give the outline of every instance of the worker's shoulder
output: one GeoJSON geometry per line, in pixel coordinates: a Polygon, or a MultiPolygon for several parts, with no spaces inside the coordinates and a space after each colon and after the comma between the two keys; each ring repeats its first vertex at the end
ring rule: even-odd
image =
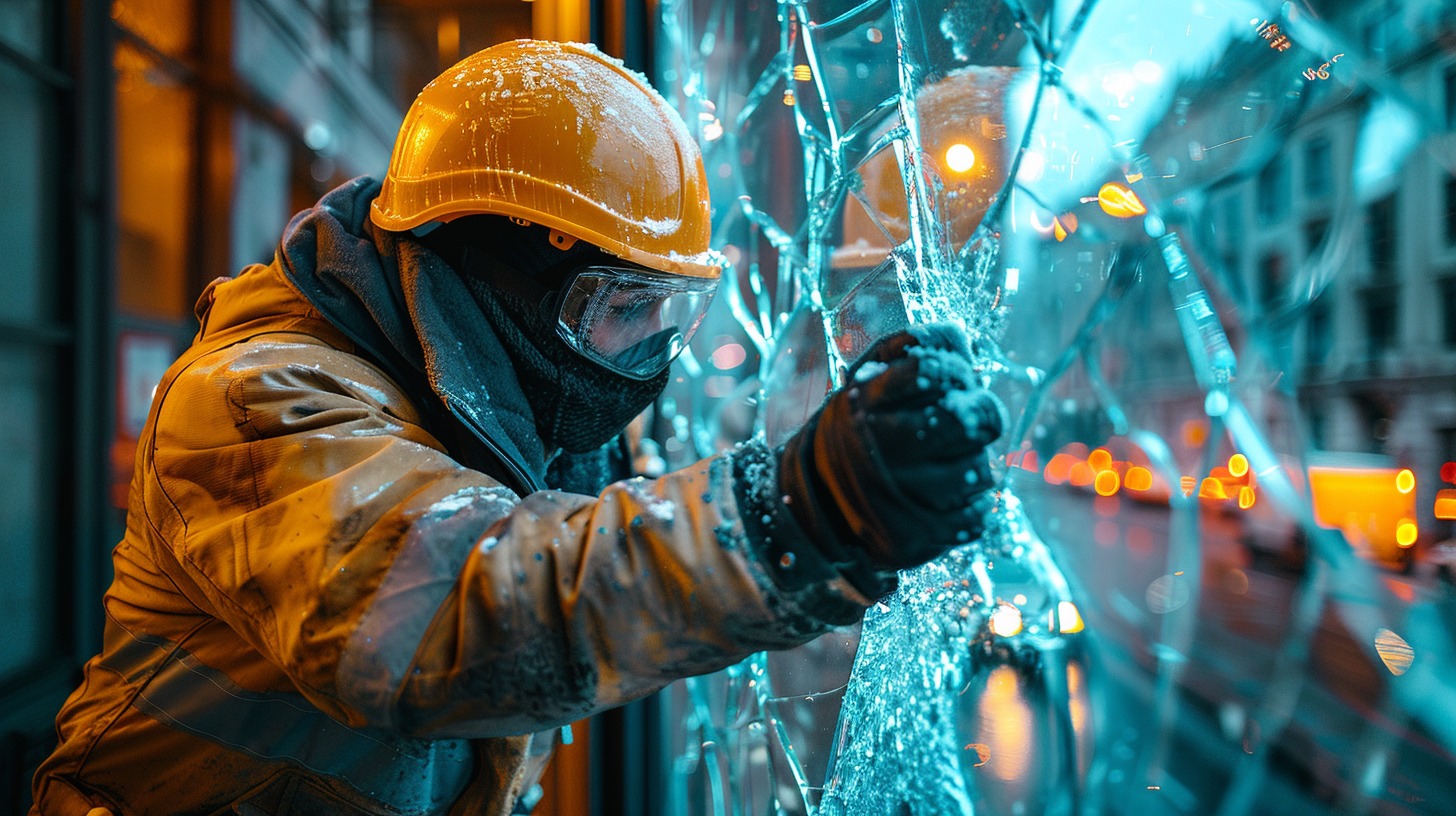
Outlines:
{"type": "Polygon", "coordinates": [[[191,368],[197,373],[235,378],[249,378],[264,376],[273,371],[306,371],[345,377],[390,381],[388,375],[370,361],[349,349],[339,347],[312,333],[288,329],[281,329],[257,334],[240,341],[210,348],[205,344],[195,350],[196,360],[191,368]]]}
{"type": "Polygon", "coordinates": [[[417,423],[419,413],[400,385],[373,363],[311,334],[287,330],[264,333],[218,347],[196,346],[183,357],[164,384],[163,402],[169,407],[193,413],[210,405],[230,411],[240,421],[246,413],[264,410],[271,404],[299,405],[317,403],[319,408],[338,405],[341,400],[417,423]]]}

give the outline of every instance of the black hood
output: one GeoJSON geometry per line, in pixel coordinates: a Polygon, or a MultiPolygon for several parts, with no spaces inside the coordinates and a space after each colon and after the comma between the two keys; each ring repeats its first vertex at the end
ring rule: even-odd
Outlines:
{"type": "Polygon", "coordinates": [[[450,266],[418,242],[377,228],[369,220],[370,204],[380,191],[380,182],[361,176],[328,193],[317,205],[296,215],[287,227],[278,255],[286,276],[315,307],[412,394],[432,393],[436,401],[423,406],[433,432],[463,465],[491,474],[523,494],[546,487],[547,454],[510,358],[460,276],[450,266]]]}

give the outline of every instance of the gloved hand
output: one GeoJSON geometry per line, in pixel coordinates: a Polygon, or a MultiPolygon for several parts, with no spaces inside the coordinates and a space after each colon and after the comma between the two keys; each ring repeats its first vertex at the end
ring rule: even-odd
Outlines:
{"type": "Polygon", "coordinates": [[[799,525],[832,562],[851,555],[882,578],[878,587],[860,570],[846,570],[846,577],[866,592],[882,589],[886,572],[893,587],[893,571],[923,564],[955,545],[978,538],[984,528],[984,517],[994,500],[987,446],[1002,434],[1004,410],[996,396],[976,386],[963,332],[949,325],[921,325],[879,341],[849,369],[846,382],[784,447],[779,460],[779,488],[799,525]]]}

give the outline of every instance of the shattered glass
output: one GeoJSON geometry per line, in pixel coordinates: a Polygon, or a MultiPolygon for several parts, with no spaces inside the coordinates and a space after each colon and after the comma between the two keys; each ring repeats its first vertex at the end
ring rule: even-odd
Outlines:
{"type": "Polygon", "coordinates": [[[1456,119],[1456,11],[1438,0],[1385,4],[1199,1],[1165,7],[1128,0],[888,0],[803,2],[662,0],[656,85],[676,104],[702,144],[715,208],[714,241],[734,266],[658,416],[667,461],[680,465],[756,433],[779,443],[808,417],[862,349],[906,324],[949,320],[967,329],[979,375],[1007,404],[1013,421],[997,449],[999,502],[986,536],[912,572],[855,627],[673,687],[667,721],[675,725],[665,807],[678,814],[1447,813],[1456,807],[1456,606],[1451,577],[1456,558],[1456,119]]]}

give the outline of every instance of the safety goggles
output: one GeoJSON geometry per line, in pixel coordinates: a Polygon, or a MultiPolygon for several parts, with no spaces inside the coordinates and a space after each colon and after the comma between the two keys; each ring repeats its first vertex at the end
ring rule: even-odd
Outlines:
{"type": "Polygon", "coordinates": [[[578,271],[563,294],[558,314],[558,334],[579,353],[621,375],[638,380],[649,379],[664,370],[686,346],[702,320],[717,288],[718,279],[654,273],[643,269],[593,265],[578,271]]]}

